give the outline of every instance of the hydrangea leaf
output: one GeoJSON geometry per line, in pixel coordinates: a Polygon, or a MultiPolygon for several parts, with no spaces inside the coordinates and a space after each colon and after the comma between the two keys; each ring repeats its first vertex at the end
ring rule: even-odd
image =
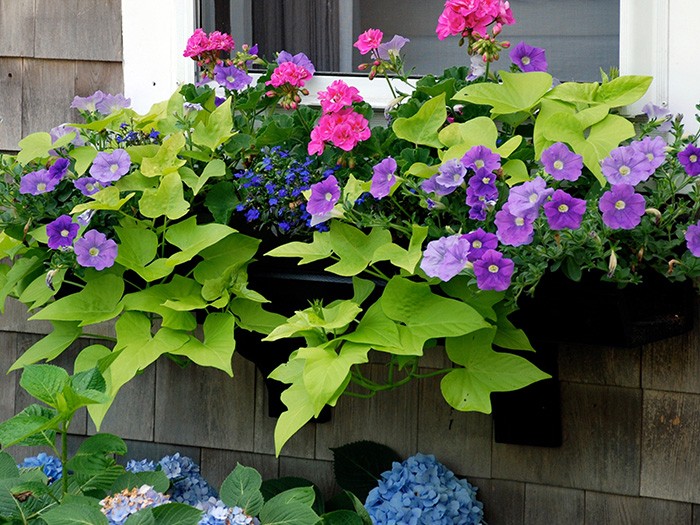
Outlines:
{"type": "Polygon", "coordinates": [[[41,159],[49,156],[49,150],[51,150],[53,146],[50,134],[46,132],[38,132],[28,135],[20,140],[18,144],[20,151],[17,156],[17,161],[23,165],[25,165],[35,159],[41,159]]]}
{"type": "Polygon", "coordinates": [[[444,93],[429,100],[423,104],[416,114],[411,117],[405,118],[399,118],[394,121],[392,128],[398,138],[406,140],[412,143],[439,148],[443,146],[438,136],[438,131],[446,121],[447,115],[445,103],[445,95],[444,93]]]}
{"type": "Polygon", "coordinates": [[[317,347],[305,348],[298,350],[298,356],[306,360],[303,373],[303,382],[313,405],[315,418],[319,415],[324,406],[332,399],[349,376],[351,367],[356,364],[366,363],[368,360],[367,355],[370,349],[369,345],[346,342],[342,346],[339,352],[331,348],[317,347]]]}
{"type": "Polygon", "coordinates": [[[93,146],[88,145],[86,146],[82,146],[75,148],[69,152],[69,156],[75,159],[74,171],[78,176],[82,176],[87,170],[94,160],[98,152],[93,146]]]}
{"type": "Polygon", "coordinates": [[[377,248],[373,256],[372,263],[380,261],[388,260],[394,265],[405,270],[410,274],[415,273],[416,266],[420,261],[422,257],[422,242],[427,238],[428,228],[423,226],[412,225],[412,233],[408,249],[405,249],[393,243],[383,245],[377,248]]]}
{"type": "Polygon", "coordinates": [[[27,305],[28,309],[32,310],[44,305],[52,299],[62,284],[66,273],[66,268],[61,268],[54,273],[52,279],[52,289],[47,284],[47,275],[40,275],[35,279],[23,290],[18,299],[21,302],[27,305]]]}
{"type": "Polygon", "coordinates": [[[551,377],[525,359],[511,354],[496,352],[481,345],[470,346],[473,341],[468,337],[446,339],[446,346],[450,355],[459,355],[464,368],[454,369],[442,378],[441,389],[444,397],[451,406],[460,411],[476,411],[486,413],[491,413],[490,393],[517,390],[537,381],[551,377]]]}
{"type": "Polygon", "coordinates": [[[314,232],[312,243],[306,243],[296,241],[279,246],[265,253],[266,256],[279,257],[300,257],[299,265],[306,264],[316,261],[328,258],[332,253],[332,247],[329,232],[314,232]]]}
{"type": "Polygon", "coordinates": [[[233,372],[231,362],[235,347],[234,330],[235,319],[230,313],[217,312],[208,314],[203,325],[204,340],[202,341],[193,336],[182,346],[173,353],[177,355],[184,355],[200,366],[206,366],[216,368],[225,372],[233,378],[233,372]]]}
{"type": "Polygon", "coordinates": [[[128,269],[139,271],[143,269],[156,258],[158,243],[158,237],[154,231],[146,228],[132,227],[115,227],[115,230],[120,240],[118,253],[115,261],[128,269]]]}
{"type": "Polygon", "coordinates": [[[207,147],[212,151],[225,142],[233,135],[232,131],[233,125],[231,106],[231,97],[228,97],[225,102],[215,109],[210,115],[206,123],[200,122],[196,125],[192,135],[192,139],[195,144],[207,147]]]}
{"type": "Polygon", "coordinates": [[[237,464],[233,471],[226,478],[221,485],[220,498],[229,507],[239,507],[245,511],[248,515],[257,515],[262,508],[264,502],[260,489],[262,485],[262,479],[259,473],[253,468],[237,464]]]}
{"type": "Polygon", "coordinates": [[[89,202],[77,205],[71,210],[71,214],[79,214],[88,210],[110,210],[114,211],[118,210],[135,195],[135,193],[131,193],[120,199],[120,190],[116,187],[110,186],[99,191],[91,196],[93,200],[89,202]]]}
{"type": "Polygon", "coordinates": [[[226,171],[226,166],[222,159],[214,159],[207,164],[201,175],[197,177],[193,171],[195,178],[190,177],[186,178],[183,175],[183,181],[193,190],[193,194],[197,195],[211,177],[221,177],[225,175],[226,171]]]}
{"type": "Polygon", "coordinates": [[[48,525],[109,525],[107,517],[97,508],[91,505],[80,503],[65,503],[60,505],[56,506],[41,514],[42,520],[48,525]]]}
{"type": "Polygon", "coordinates": [[[163,177],[158,188],[145,190],[139,202],[139,209],[144,216],[150,218],[156,218],[164,215],[173,220],[179,219],[189,211],[190,203],[184,199],[182,180],[177,172],[173,172],[163,177]]]}
{"type": "Polygon", "coordinates": [[[20,379],[20,386],[26,390],[30,395],[50,406],[56,406],[57,402],[57,395],[61,393],[70,380],[68,373],[62,368],[57,366],[46,364],[32,364],[25,367],[20,379]]]}
{"type": "Polygon", "coordinates": [[[431,338],[457,336],[466,334],[482,328],[486,328],[490,326],[476,310],[463,302],[438,296],[432,293],[427,283],[416,283],[400,277],[394,277],[387,285],[380,300],[383,311],[390,319],[404,324],[413,334],[424,342],[431,338]]]}
{"type": "Polygon", "coordinates": [[[141,487],[142,485],[147,484],[157,491],[163,493],[170,487],[170,481],[163,470],[155,471],[133,472],[127,471],[118,477],[108,491],[111,495],[123,490],[141,487]]]}
{"type": "Polygon", "coordinates": [[[172,135],[165,139],[156,153],[153,157],[143,157],[141,165],[141,173],[146,177],[160,177],[177,172],[180,167],[184,165],[186,161],[177,157],[178,153],[185,147],[186,141],[184,134],[180,132],[172,135]]]}
{"type": "Polygon", "coordinates": [[[375,251],[381,246],[391,244],[391,235],[388,230],[380,228],[373,228],[369,234],[365,234],[356,227],[336,221],[332,221],[330,229],[330,241],[333,252],[341,259],[336,263],[324,269],[341,276],[354,276],[366,269],[373,259],[375,251]]]}
{"type": "Polygon", "coordinates": [[[527,167],[523,161],[519,159],[511,159],[502,165],[503,172],[506,176],[506,182],[509,187],[531,180],[527,167]]]}
{"type": "MultiPolygon", "coordinates": [[[[261,523],[270,524],[299,525],[306,525],[318,522],[319,517],[313,509],[308,505],[296,502],[285,503],[282,499],[278,500],[284,493],[273,498],[276,502],[271,501],[266,504],[261,511],[260,516],[261,523]]],[[[309,487],[308,490],[314,490],[309,487]]]]}
{"type": "Polygon", "coordinates": [[[19,369],[42,360],[50,361],[58,356],[82,335],[82,330],[77,321],[52,321],[53,330],[26,350],[12,365],[7,372],[19,369]]]}
{"type": "Polygon", "coordinates": [[[547,73],[541,72],[516,73],[501,71],[500,75],[503,83],[498,84],[485,82],[469,85],[458,92],[452,99],[459,101],[463,101],[475,104],[488,105],[492,107],[491,113],[495,115],[508,114],[531,110],[552,87],[552,76],[547,73]]]}
{"type": "Polygon", "coordinates": [[[120,276],[108,273],[101,273],[87,282],[83,290],[60,299],[48,305],[29,319],[32,320],[71,321],[79,321],[79,326],[94,324],[112,319],[118,315],[122,309],[120,302],[124,289],[124,281],[120,276]]]}
{"type": "Polygon", "coordinates": [[[198,525],[203,515],[202,511],[188,504],[176,502],[170,502],[150,509],[154,518],[154,525],[198,525]]]}
{"type": "Polygon", "coordinates": [[[32,404],[24,409],[14,416],[0,423],[0,444],[5,448],[15,444],[21,444],[27,446],[54,446],[54,442],[56,433],[53,429],[59,420],[55,410],[51,408],[37,404],[32,404]]]}

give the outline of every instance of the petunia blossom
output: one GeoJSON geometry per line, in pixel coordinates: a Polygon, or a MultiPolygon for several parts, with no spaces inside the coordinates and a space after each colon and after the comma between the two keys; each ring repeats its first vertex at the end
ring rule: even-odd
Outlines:
{"type": "Polygon", "coordinates": [[[500,168],[500,156],[492,151],[486,146],[478,145],[473,147],[462,157],[461,161],[466,167],[475,171],[484,170],[487,172],[491,172],[500,168]]]}
{"type": "Polygon", "coordinates": [[[334,175],[331,175],[323,181],[311,185],[310,189],[311,191],[306,208],[309,214],[313,216],[323,216],[330,213],[340,197],[340,189],[338,181],[334,175]]]}
{"type": "Polygon", "coordinates": [[[491,249],[486,251],[480,259],[474,262],[474,271],[477,281],[477,287],[481,290],[505,291],[509,288],[514,270],[514,264],[512,260],[504,257],[503,254],[495,250],[491,249]]]}
{"type": "Polygon", "coordinates": [[[47,169],[42,169],[37,171],[28,173],[23,176],[20,181],[19,194],[25,194],[38,195],[44,193],[50,192],[54,190],[58,184],[59,180],[52,177],[47,169]]]}
{"type": "Polygon", "coordinates": [[[75,96],[70,106],[71,108],[76,109],[80,111],[93,112],[97,111],[97,106],[104,98],[106,96],[102,91],[98,90],[91,95],[87,97],[75,96]]]}
{"type": "Polygon", "coordinates": [[[410,40],[404,37],[395,34],[394,37],[389,41],[378,46],[377,52],[379,59],[390,61],[399,56],[400,51],[406,43],[410,43],[410,40]]]}
{"type": "Polygon", "coordinates": [[[67,172],[70,163],[68,159],[62,158],[57,158],[55,162],[49,167],[48,171],[50,176],[57,181],[61,181],[67,172]]]}
{"type": "Polygon", "coordinates": [[[96,193],[109,184],[102,184],[95,179],[91,177],[82,177],[77,179],[73,183],[74,185],[83,195],[88,196],[92,195],[96,193]]]}
{"type": "Polygon", "coordinates": [[[450,159],[443,162],[439,168],[439,172],[436,178],[436,182],[442,187],[447,188],[455,188],[459,186],[464,182],[464,178],[467,170],[466,168],[459,159],[450,159]]]}
{"type": "Polygon", "coordinates": [[[602,196],[599,202],[599,210],[601,211],[604,224],[613,229],[623,229],[628,230],[633,229],[641,223],[641,218],[645,211],[645,200],[643,196],[635,192],[633,186],[624,184],[613,185],[610,191],[605,192],[602,196]]]}
{"type": "Polygon", "coordinates": [[[699,223],[689,226],[685,234],[685,238],[689,251],[696,257],[700,257],[700,221],[699,223]]]}
{"type": "Polygon", "coordinates": [[[444,281],[448,281],[461,272],[467,266],[470,247],[469,241],[461,235],[457,234],[451,236],[445,237],[429,242],[423,255],[420,265],[421,269],[430,277],[437,277],[444,281]]]}
{"type": "Polygon", "coordinates": [[[373,166],[373,175],[370,188],[370,194],[377,199],[380,199],[389,195],[391,188],[396,181],[397,162],[391,157],[387,157],[379,163],[373,166]]]}
{"type": "Polygon", "coordinates": [[[68,215],[60,215],[57,219],[46,225],[46,231],[48,238],[48,246],[52,249],[66,248],[70,246],[77,235],[79,229],[79,225],[73,222],[71,217],[68,215]]]}
{"type": "Polygon", "coordinates": [[[563,143],[557,142],[543,151],[540,159],[545,169],[545,172],[552,176],[556,180],[560,180],[576,181],[581,176],[583,165],[583,157],[573,152],[563,143]]]}
{"type": "Polygon", "coordinates": [[[501,210],[496,213],[495,222],[497,229],[497,237],[502,244],[513,246],[517,246],[529,244],[532,242],[534,236],[533,217],[523,217],[515,215],[510,211],[508,203],[505,203],[501,210]]]}
{"type": "Polygon", "coordinates": [[[232,91],[237,91],[242,89],[249,85],[252,81],[252,77],[242,70],[233,65],[225,66],[221,64],[217,64],[214,68],[214,78],[218,84],[232,91]]]}
{"type": "Polygon", "coordinates": [[[131,99],[127,98],[122,94],[113,95],[111,94],[105,94],[103,98],[95,105],[97,111],[105,115],[113,113],[129,107],[131,103],[131,99]]]}
{"type": "Polygon", "coordinates": [[[630,146],[624,146],[613,149],[610,153],[601,163],[602,173],[611,185],[629,185],[633,186],[648,179],[654,171],[650,162],[645,154],[630,146]]]}
{"type": "Polygon", "coordinates": [[[635,141],[630,144],[632,148],[646,156],[650,164],[652,170],[655,170],[663,164],[666,159],[666,149],[667,145],[662,136],[650,137],[648,136],[639,141],[635,141]]]}
{"type": "Polygon", "coordinates": [[[692,144],[688,144],[684,150],[678,153],[678,159],[681,164],[689,176],[695,176],[700,175],[700,148],[692,144]]]}
{"type": "Polygon", "coordinates": [[[94,161],[89,171],[91,176],[99,182],[103,184],[108,184],[117,181],[129,171],[131,164],[131,160],[127,151],[122,149],[116,149],[111,153],[99,152],[94,161]]]}
{"type": "Polygon", "coordinates": [[[523,72],[546,72],[548,66],[546,58],[546,54],[544,49],[528,45],[523,40],[510,50],[509,56],[512,62],[523,72]]]}
{"type": "Polygon", "coordinates": [[[498,240],[496,235],[492,233],[484,231],[481,227],[462,236],[470,242],[470,250],[468,254],[468,259],[470,262],[474,262],[482,257],[486,251],[497,248],[498,244],[498,240]]]}
{"type": "Polygon", "coordinates": [[[575,230],[580,228],[584,214],[586,210],[586,200],[576,198],[559,189],[553,193],[551,200],[545,203],[543,207],[549,225],[552,230],[557,230],[568,229],[575,230]]]}
{"type": "Polygon", "coordinates": [[[539,213],[539,209],[545,199],[553,193],[553,189],[546,187],[546,183],[543,178],[538,176],[534,179],[513,187],[509,193],[508,202],[510,213],[518,217],[527,217],[536,218],[539,213]]]}
{"type": "Polygon", "coordinates": [[[118,252],[118,248],[116,242],[107,238],[104,234],[96,230],[92,229],[84,233],[82,237],[74,242],[74,250],[78,264],[84,267],[94,267],[97,271],[113,266],[118,252]]]}

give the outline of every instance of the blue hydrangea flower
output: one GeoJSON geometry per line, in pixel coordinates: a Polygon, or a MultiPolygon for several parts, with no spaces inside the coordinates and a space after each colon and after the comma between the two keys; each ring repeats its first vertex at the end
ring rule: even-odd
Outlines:
{"type": "Polygon", "coordinates": [[[42,452],[35,456],[27,457],[17,466],[20,468],[41,468],[42,472],[47,476],[49,484],[61,479],[63,467],[59,458],[42,452]]]}
{"type": "Polygon", "coordinates": [[[259,525],[259,520],[244,513],[240,507],[227,507],[222,501],[215,498],[211,498],[194,506],[197,508],[204,511],[204,515],[198,525],[259,525]]]}
{"type": "Polygon", "coordinates": [[[382,474],[379,485],[370,492],[365,505],[375,525],[480,525],[483,517],[483,504],[476,499],[476,489],[465,480],[458,479],[454,474],[431,455],[416,454],[402,463],[395,462],[391,470],[382,474]]]}
{"type": "Polygon", "coordinates": [[[129,460],[125,468],[128,471],[133,473],[148,472],[156,470],[156,466],[154,462],[150,460],[144,459],[139,461],[135,460],[129,460]]]}
{"type": "Polygon", "coordinates": [[[152,508],[169,502],[169,496],[156,492],[150,485],[144,485],[139,488],[126,489],[116,494],[107,497],[100,501],[101,509],[103,513],[108,519],[110,525],[121,525],[126,522],[130,515],[135,513],[145,508],[152,508]]]}

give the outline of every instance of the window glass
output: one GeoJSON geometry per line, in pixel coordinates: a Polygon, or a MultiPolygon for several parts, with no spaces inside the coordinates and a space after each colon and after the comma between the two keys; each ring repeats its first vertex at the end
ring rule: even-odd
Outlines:
{"type": "MultiPolygon", "coordinates": [[[[386,40],[399,33],[412,41],[404,49],[408,68],[413,67],[416,74],[437,73],[450,66],[468,64],[465,49],[458,46],[456,36],[440,42],[435,35],[435,25],[444,5],[442,0],[203,0],[201,8],[202,22],[206,29],[230,30],[237,41],[258,42],[262,54],[271,59],[274,52],[284,49],[294,53],[304,51],[320,71],[354,72],[363,58],[352,47],[355,37],[369,27],[383,30],[386,40]]],[[[561,80],[591,81],[600,79],[599,70],[618,66],[619,46],[619,0],[510,0],[517,24],[503,28],[502,39],[509,40],[514,45],[523,40],[532,45],[546,49],[550,73],[561,80]]],[[[507,50],[497,67],[509,68],[507,50]]]]}

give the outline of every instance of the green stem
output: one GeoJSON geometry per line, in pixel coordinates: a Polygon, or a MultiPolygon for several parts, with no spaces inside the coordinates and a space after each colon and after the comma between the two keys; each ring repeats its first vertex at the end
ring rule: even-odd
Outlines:
{"type": "Polygon", "coordinates": [[[63,474],[61,478],[62,482],[62,493],[64,497],[68,492],[68,479],[67,470],[65,466],[68,460],[68,454],[67,433],[70,420],[61,422],[61,427],[60,431],[61,435],[61,461],[64,469],[63,474]]]}

